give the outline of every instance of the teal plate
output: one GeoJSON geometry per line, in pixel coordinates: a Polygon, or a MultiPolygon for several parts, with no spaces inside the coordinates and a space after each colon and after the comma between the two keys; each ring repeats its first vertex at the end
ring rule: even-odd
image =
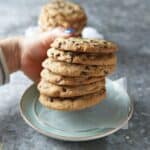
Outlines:
{"type": "Polygon", "coordinates": [[[27,124],[29,125],[37,131],[47,136],[57,139],[68,141],[82,141],[91,140],[107,136],[117,131],[126,125],[131,117],[133,112],[133,103],[128,95],[126,91],[121,85],[116,82],[107,79],[106,82],[107,98],[97,105],[93,107],[79,111],[69,112],[58,111],[54,110],[50,110],[44,107],[39,103],[38,98],[39,94],[37,90],[35,85],[33,85],[27,89],[22,98],[20,102],[20,109],[21,115],[27,124]]]}

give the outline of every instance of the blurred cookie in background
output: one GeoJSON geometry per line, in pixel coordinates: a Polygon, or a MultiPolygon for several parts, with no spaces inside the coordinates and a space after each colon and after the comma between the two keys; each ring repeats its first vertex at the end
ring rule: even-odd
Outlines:
{"type": "Polygon", "coordinates": [[[60,26],[66,28],[66,29],[71,28],[75,30],[75,35],[81,35],[81,33],[83,29],[86,25],[87,21],[87,17],[85,12],[83,8],[78,4],[72,2],[61,0],[56,0],[49,3],[44,6],[43,6],[39,19],[39,25],[42,31],[46,31],[52,28],[60,26]]]}

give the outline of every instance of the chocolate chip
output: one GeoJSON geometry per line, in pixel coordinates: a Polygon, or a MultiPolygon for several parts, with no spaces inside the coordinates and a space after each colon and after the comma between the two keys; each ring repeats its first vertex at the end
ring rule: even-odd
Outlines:
{"type": "Polygon", "coordinates": [[[59,57],[60,55],[61,54],[56,54],[56,57],[59,57]]]}
{"type": "Polygon", "coordinates": [[[53,98],[49,97],[48,100],[52,102],[54,101],[53,98]]]}
{"type": "Polygon", "coordinates": [[[93,46],[98,46],[97,43],[93,43],[93,46]]]}
{"type": "Polygon", "coordinates": [[[97,65],[93,65],[92,67],[96,69],[97,67],[97,65]]]}
{"type": "Polygon", "coordinates": [[[104,70],[104,74],[107,75],[108,73],[108,71],[104,70]]]}
{"type": "Polygon", "coordinates": [[[107,45],[107,42],[106,41],[102,42],[106,45],[107,45]]]}
{"type": "Polygon", "coordinates": [[[102,88],[101,93],[103,93],[107,90],[103,89],[102,88]]]}
{"type": "Polygon", "coordinates": [[[89,80],[93,78],[91,77],[86,78],[89,80]]]}
{"type": "Polygon", "coordinates": [[[90,69],[89,66],[85,66],[85,69],[88,70],[90,69]]]}
{"type": "Polygon", "coordinates": [[[59,43],[58,46],[59,49],[61,47],[61,43],[59,43]]]}
{"type": "Polygon", "coordinates": [[[81,74],[82,75],[87,75],[87,72],[82,71],[81,74]]]}
{"type": "Polygon", "coordinates": [[[78,46],[81,44],[77,43],[74,45],[78,46]]]}
{"type": "Polygon", "coordinates": [[[63,87],[62,89],[64,93],[65,91],[66,93],[67,89],[63,87]]]}

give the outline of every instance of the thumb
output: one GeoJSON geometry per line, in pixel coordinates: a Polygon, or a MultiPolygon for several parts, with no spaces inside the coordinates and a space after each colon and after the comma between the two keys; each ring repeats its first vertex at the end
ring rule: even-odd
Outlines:
{"type": "Polygon", "coordinates": [[[40,39],[46,48],[48,46],[49,48],[50,45],[56,38],[61,37],[65,37],[66,38],[72,36],[72,35],[74,32],[74,30],[72,29],[68,29],[64,30],[66,29],[60,27],[52,29],[47,32],[44,32],[40,37],[40,39]]]}

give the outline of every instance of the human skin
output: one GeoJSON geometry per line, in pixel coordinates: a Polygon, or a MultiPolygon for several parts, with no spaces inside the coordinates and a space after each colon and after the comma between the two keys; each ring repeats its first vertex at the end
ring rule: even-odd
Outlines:
{"type": "Polygon", "coordinates": [[[47,50],[50,46],[53,41],[58,37],[67,37],[71,36],[71,33],[65,32],[66,31],[62,28],[54,28],[56,29],[52,29],[47,32],[32,36],[33,37],[14,37],[1,40],[0,41],[0,47],[2,47],[3,53],[5,57],[8,68],[10,74],[19,70],[23,71],[25,75],[26,75],[31,79],[34,81],[38,81],[40,78],[40,73],[42,68],[41,65],[42,61],[48,56],[46,56],[47,50]]]}

